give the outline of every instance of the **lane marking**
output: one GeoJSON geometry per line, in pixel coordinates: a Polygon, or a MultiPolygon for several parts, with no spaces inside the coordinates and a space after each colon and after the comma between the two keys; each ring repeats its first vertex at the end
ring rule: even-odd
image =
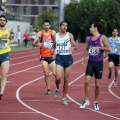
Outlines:
{"type": "MultiPolygon", "coordinates": [[[[109,117],[114,118],[118,120],[120,120],[120,118],[116,117],[113,116],[99,111],[96,111],[90,108],[86,107],[86,109],[96,112],[109,117]]],[[[76,78],[76,79],[69,83],[69,86],[75,82],[80,78],[85,75],[84,74],[83,72],[83,74],[76,78]]],[[[67,97],[76,104],[80,106],[81,104],[76,101],[71,97],[67,94],[67,97]]],[[[104,61],[105,61],[109,58],[105,58],[104,61]]]]}
{"type": "MultiPolygon", "coordinates": [[[[108,89],[111,94],[115,97],[119,99],[120,99],[120,97],[118,96],[114,93],[113,92],[111,89],[114,82],[114,78],[113,80],[109,86],[108,89]]],[[[118,74],[119,76],[120,73],[120,69],[118,74]]],[[[115,87],[117,87],[116,85],[115,87]]],[[[114,87],[114,86],[113,85],[113,87],[114,87]]]]}

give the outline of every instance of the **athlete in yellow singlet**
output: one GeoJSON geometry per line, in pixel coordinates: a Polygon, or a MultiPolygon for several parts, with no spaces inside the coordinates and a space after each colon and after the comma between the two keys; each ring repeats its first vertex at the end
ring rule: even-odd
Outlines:
{"type": "Polygon", "coordinates": [[[6,27],[5,27],[7,22],[7,18],[3,15],[1,15],[0,18],[0,64],[1,70],[0,85],[0,99],[1,101],[4,92],[7,80],[7,74],[9,69],[9,65],[10,57],[9,52],[11,51],[10,44],[14,42],[15,41],[11,38],[10,37],[10,32],[8,28],[6,27]]]}

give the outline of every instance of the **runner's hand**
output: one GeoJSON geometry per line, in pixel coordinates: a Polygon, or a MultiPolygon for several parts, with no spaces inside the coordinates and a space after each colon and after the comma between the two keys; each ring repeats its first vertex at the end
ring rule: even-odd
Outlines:
{"type": "Polygon", "coordinates": [[[55,51],[52,47],[50,50],[51,55],[52,53],[53,55],[55,51]]]}
{"type": "Polygon", "coordinates": [[[81,62],[83,66],[84,65],[85,67],[84,61],[85,59],[83,57],[81,61],[83,62],[81,62]]]}

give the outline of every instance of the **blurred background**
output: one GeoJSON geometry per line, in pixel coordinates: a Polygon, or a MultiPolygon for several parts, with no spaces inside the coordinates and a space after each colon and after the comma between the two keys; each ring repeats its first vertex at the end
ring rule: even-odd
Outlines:
{"type": "Polygon", "coordinates": [[[68,29],[69,32],[73,33],[75,40],[77,40],[80,42],[86,42],[86,38],[90,35],[89,32],[89,28],[92,22],[100,22],[102,25],[104,30],[100,31],[108,37],[111,36],[112,28],[116,28],[120,29],[120,0],[0,0],[0,14],[3,14],[7,16],[8,20],[7,26],[11,29],[16,33],[19,28],[21,31],[22,37],[26,30],[29,34],[33,32],[34,31],[38,31],[43,28],[42,27],[44,18],[45,19],[49,19],[51,22],[51,29],[53,29],[57,31],[59,30],[59,24],[62,20],[66,20],[69,24],[68,29]]]}

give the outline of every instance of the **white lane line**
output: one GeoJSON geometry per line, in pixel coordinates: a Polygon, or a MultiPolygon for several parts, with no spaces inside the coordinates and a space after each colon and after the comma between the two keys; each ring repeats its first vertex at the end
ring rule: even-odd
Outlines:
{"type": "MultiPolygon", "coordinates": [[[[43,76],[40,77],[27,83],[19,87],[16,92],[16,97],[19,102],[26,107],[35,112],[43,115],[54,120],[60,120],[56,118],[44,113],[37,110],[29,106],[23,102],[20,98],[19,94],[21,89],[25,86],[39,80],[45,77],[43,76]]],[[[52,74],[52,73],[53,72],[49,73],[52,74]]]]}
{"type": "MultiPolygon", "coordinates": [[[[109,117],[114,118],[118,120],[120,120],[120,118],[116,117],[113,116],[99,111],[96,111],[90,108],[87,107],[85,108],[94,112],[96,112],[109,117]]],[[[78,105],[80,105],[78,106],[82,105],[73,99],[67,94],[67,97],[72,101],[78,105]]]]}
{"type": "MultiPolygon", "coordinates": [[[[114,93],[113,92],[111,89],[114,82],[114,78],[113,80],[109,86],[108,89],[111,94],[115,97],[119,99],[120,99],[120,97],[118,96],[114,93]]],[[[120,71],[119,69],[119,73],[120,75],[120,71]]],[[[117,87],[117,86],[116,85],[116,87],[117,87]]]]}
{"type": "Polygon", "coordinates": [[[11,113],[16,114],[22,113],[23,114],[32,114],[30,113],[38,114],[35,112],[0,112],[0,114],[6,114],[10,113],[11,115],[11,113]]]}
{"type": "Polygon", "coordinates": [[[22,70],[9,74],[6,76],[9,76],[19,73],[26,71],[31,69],[36,68],[42,65],[38,65],[36,66],[22,70]]]}
{"type": "Polygon", "coordinates": [[[21,54],[25,54],[26,53],[26,54],[31,54],[32,52],[37,52],[38,51],[39,52],[39,50],[36,49],[36,50],[32,50],[30,49],[30,50],[23,50],[18,52],[18,51],[10,52],[10,54],[11,56],[14,56],[14,55],[21,55],[21,54]],[[16,53],[17,52],[17,53],[16,53]]]}
{"type": "Polygon", "coordinates": [[[29,62],[36,60],[39,60],[37,58],[35,59],[33,59],[21,62],[9,65],[11,66],[18,65],[24,63],[22,64],[29,62]]]}
{"type": "MultiPolygon", "coordinates": [[[[19,96],[20,91],[24,86],[28,86],[27,85],[39,80],[45,77],[43,76],[42,76],[38,78],[29,82],[24,84],[17,89],[16,93],[16,97],[18,101],[26,107],[38,113],[50,118],[54,120],[58,120],[58,119],[51,116],[42,112],[38,111],[35,109],[29,106],[22,101],[19,96]]],[[[81,61],[81,60],[77,61],[73,63],[75,64],[81,61]]],[[[49,73],[49,74],[53,74],[51,73],[53,72],[49,73]]]]}
{"type": "MultiPolygon", "coordinates": [[[[38,65],[33,67],[32,67],[19,71],[6,75],[9,76],[19,73],[26,71],[31,69],[36,68],[42,65],[38,65]]],[[[81,54],[81,52],[73,55],[74,56],[75,56],[79,54],[81,54]]],[[[81,61],[81,60],[80,59],[80,61],[81,61]]],[[[16,64],[17,64],[17,63],[16,62],[16,64]]],[[[14,63],[14,65],[15,65],[15,64],[14,63]]],[[[12,65],[11,64],[11,66],[12,66],[12,65]]]]}
{"type": "MultiPolygon", "coordinates": [[[[88,109],[92,111],[96,112],[109,117],[114,118],[118,120],[120,120],[120,118],[116,117],[113,116],[99,111],[96,111],[90,108],[86,107],[86,109],[88,109]]],[[[85,74],[83,72],[83,74],[76,78],[76,79],[69,83],[69,87],[71,85],[85,74]]],[[[67,97],[72,101],[80,106],[81,104],[76,101],[71,97],[67,94],[67,97]]],[[[105,58],[104,61],[108,59],[109,58],[105,58]]]]}
{"type": "Polygon", "coordinates": [[[39,57],[39,54],[31,54],[29,55],[21,56],[13,58],[12,56],[11,60],[17,59],[19,59],[22,58],[20,59],[27,57],[38,55],[39,57]]]}

